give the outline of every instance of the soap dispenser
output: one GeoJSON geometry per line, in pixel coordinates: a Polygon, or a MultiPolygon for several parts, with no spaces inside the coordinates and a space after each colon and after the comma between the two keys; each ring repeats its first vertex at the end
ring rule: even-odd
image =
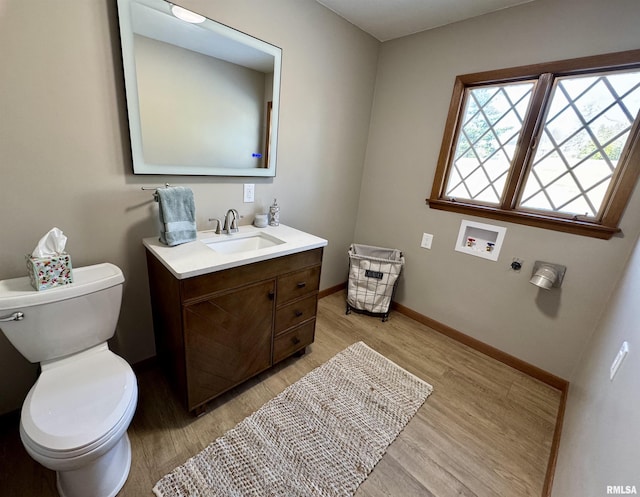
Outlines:
{"type": "Polygon", "coordinates": [[[274,203],[270,206],[269,211],[269,225],[272,226],[279,226],[280,222],[280,208],[277,204],[277,199],[274,199],[274,203]]]}

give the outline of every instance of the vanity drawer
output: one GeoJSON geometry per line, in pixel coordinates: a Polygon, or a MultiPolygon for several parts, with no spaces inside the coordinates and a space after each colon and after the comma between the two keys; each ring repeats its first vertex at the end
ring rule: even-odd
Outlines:
{"type": "Polygon", "coordinates": [[[181,294],[184,302],[201,300],[209,295],[231,288],[235,288],[258,281],[275,278],[282,274],[290,275],[292,271],[319,266],[322,259],[323,248],[320,248],[276,258],[214,272],[181,280],[181,294]]]}
{"type": "Polygon", "coordinates": [[[275,325],[275,333],[276,335],[311,318],[315,317],[317,308],[317,296],[314,294],[303,299],[295,301],[276,310],[275,325]]]}
{"type": "Polygon", "coordinates": [[[273,362],[274,364],[289,356],[295,352],[302,349],[313,342],[314,338],[315,324],[315,319],[286,333],[279,335],[274,339],[273,358],[273,362]]]}
{"type": "Polygon", "coordinates": [[[279,305],[311,293],[317,291],[319,286],[320,272],[320,266],[316,266],[299,271],[286,275],[278,277],[277,284],[277,304],[279,305]]]}

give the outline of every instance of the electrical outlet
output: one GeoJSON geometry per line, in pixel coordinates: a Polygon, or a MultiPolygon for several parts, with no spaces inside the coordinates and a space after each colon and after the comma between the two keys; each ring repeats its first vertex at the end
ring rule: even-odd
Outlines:
{"type": "Polygon", "coordinates": [[[420,246],[423,248],[427,249],[431,249],[433,238],[433,234],[423,233],[420,246]]]}
{"type": "Polygon", "coordinates": [[[254,202],[255,196],[255,184],[244,184],[244,203],[250,203],[254,202]]]}
{"type": "Polygon", "coordinates": [[[629,351],[629,346],[627,341],[624,341],[613,362],[610,368],[610,380],[612,381],[620,366],[622,362],[628,353],[629,351]]]}

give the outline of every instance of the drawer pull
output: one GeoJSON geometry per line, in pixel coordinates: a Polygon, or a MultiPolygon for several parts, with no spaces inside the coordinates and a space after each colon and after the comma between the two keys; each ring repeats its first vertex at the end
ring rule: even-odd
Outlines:
{"type": "Polygon", "coordinates": [[[297,284],[297,288],[301,288],[300,289],[305,287],[306,286],[306,282],[298,282],[297,284]]]}
{"type": "Polygon", "coordinates": [[[270,292],[269,290],[268,297],[270,300],[274,300],[275,294],[275,293],[272,289],[270,292]]]}
{"type": "Polygon", "coordinates": [[[297,317],[301,317],[303,314],[303,312],[299,310],[296,310],[295,312],[295,316],[297,317]]]}
{"type": "Polygon", "coordinates": [[[302,342],[301,341],[297,336],[293,336],[295,337],[292,337],[292,341],[294,345],[296,345],[302,342]]]}

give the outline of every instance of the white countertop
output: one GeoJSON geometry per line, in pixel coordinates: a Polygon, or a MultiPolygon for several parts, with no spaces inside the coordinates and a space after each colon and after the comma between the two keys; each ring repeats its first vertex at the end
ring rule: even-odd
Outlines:
{"type": "Polygon", "coordinates": [[[216,235],[213,230],[197,232],[197,240],[172,247],[162,244],[157,236],[143,239],[144,246],[178,279],[184,279],[243,265],[266,260],[326,246],[327,240],[281,224],[277,226],[268,226],[264,228],[259,228],[252,226],[239,226],[239,234],[243,235],[254,232],[263,232],[284,241],[285,243],[260,249],[234,253],[220,253],[213,250],[200,240],[223,239],[233,237],[234,235],[222,234],[216,235]]]}

